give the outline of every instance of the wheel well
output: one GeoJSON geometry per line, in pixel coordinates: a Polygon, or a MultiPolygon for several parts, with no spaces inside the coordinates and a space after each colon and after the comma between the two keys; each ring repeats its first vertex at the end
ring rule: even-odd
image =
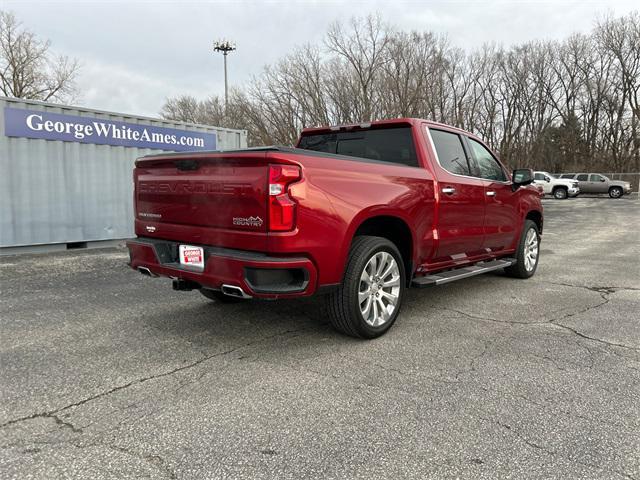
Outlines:
{"type": "Polygon", "coordinates": [[[363,235],[368,235],[386,238],[396,245],[402,257],[408,282],[411,280],[413,273],[413,244],[411,231],[406,223],[401,218],[390,216],[377,216],[365,220],[358,228],[354,234],[354,238],[363,235]]]}
{"type": "Polygon", "coordinates": [[[614,186],[610,186],[608,190],[611,191],[612,189],[616,189],[623,190],[623,188],[621,186],[617,185],[612,185],[614,186]]]}
{"type": "Polygon", "coordinates": [[[552,191],[554,191],[558,189],[564,189],[568,191],[568,187],[564,185],[558,185],[553,187],[552,191]]]}
{"type": "Polygon", "coordinates": [[[527,213],[526,218],[532,220],[538,227],[539,233],[542,233],[543,227],[543,218],[541,212],[533,210],[527,213]]]}

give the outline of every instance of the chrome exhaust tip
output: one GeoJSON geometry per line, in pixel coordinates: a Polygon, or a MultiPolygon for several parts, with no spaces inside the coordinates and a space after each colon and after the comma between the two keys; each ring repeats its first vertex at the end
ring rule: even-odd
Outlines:
{"type": "Polygon", "coordinates": [[[251,296],[245,293],[241,287],[226,284],[222,284],[221,289],[222,293],[228,296],[239,298],[248,299],[252,298],[251,296]]]}
{"type": "Polygon", "coordinates": [[[153,277],[157,277],[159,276],[155,274],[148,269],[150,268],[140,266],[137,269],[140,273],[146,276],[153,277]]]}

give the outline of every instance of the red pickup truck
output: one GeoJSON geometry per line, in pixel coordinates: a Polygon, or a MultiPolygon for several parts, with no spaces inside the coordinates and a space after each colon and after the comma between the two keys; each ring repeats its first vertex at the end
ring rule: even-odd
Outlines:
{"type": "Polygon", "coordinates": [[[304,129],[295,148],[269,147],[230,151],[152,155],[137,159],[134,172],[135,224],[136,239],[127,242],[131,267],[146,275],[171,277],[176,290],[199,290],[205,297],[221,301],[240,301],[251,298],[276,299],[327,293],[329,315],[334,328],[355,337],[374,338],[386,332],[397,318],[407,288],[436,285],[502,268],[512,277],[527,278],[535,273],[544,218],[539,193],[531,184],[533,175],[530,169],[515,170],[511,175],[480,138],[454,127],[418,119],[397,119],[354,125],[304,129]]]}

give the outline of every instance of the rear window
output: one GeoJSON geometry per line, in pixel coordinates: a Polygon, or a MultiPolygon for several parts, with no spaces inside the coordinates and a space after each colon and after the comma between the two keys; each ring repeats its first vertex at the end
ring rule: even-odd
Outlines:
{"type": "Polygon", "coordinates": [[[392,128],[374,129],[350,132],[335,132],[323,134],[316,134],[304,135],[301,139],[298,147],[302,149],[382,161],[416,167],[418,164],[412,134],[411,127],[396,127],[392,128]]]}
{"type": "Polygon", "coordinates": [[[436,151],[439,162],[442,167],[449,172],[458,175],[470,176],[471,173],[466,154],[463,146],[461,137],[457,134],[445,131],[434,129],[429,129],[436,151]]]}

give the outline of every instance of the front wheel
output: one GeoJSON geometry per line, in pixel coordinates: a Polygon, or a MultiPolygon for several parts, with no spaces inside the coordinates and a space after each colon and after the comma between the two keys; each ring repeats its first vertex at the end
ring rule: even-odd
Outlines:
{"type": "Polygon", "coordinates": [[[553,192],[553,194],[554,198],[560,200],[565,199],[568,197],[568,193],[567,189],[563,188],[556,188],[553,192]]]}
{"type": "Polygon", "coordinates": [[[405,272],[402,257],[394,244],[385,238],[369,236],[357,236],[354,241],[351,248],[343,281],[337,290],[331,293],[327,299],[329,315],[332,325],[339,331],[351,336],[370,339],[384,334],[394,323],[399,313],[405,290],[405,272]]]}
{"type": "Polygon", "coordinates": [[[532,220],[526,219],[516,254],[516,258],[517,262],[515,264],[505,268],[505,272],[512,277],[527,279],[534,275],[539,261],[540,237],[538,227],[532,220]]]}
{"type": "Polygon", "coordinates": [[[618,187],[613,187],[609,190],[609,194],[610,198],[621,198],[623,194],[623,192],[622,188],[618,187]]]}

